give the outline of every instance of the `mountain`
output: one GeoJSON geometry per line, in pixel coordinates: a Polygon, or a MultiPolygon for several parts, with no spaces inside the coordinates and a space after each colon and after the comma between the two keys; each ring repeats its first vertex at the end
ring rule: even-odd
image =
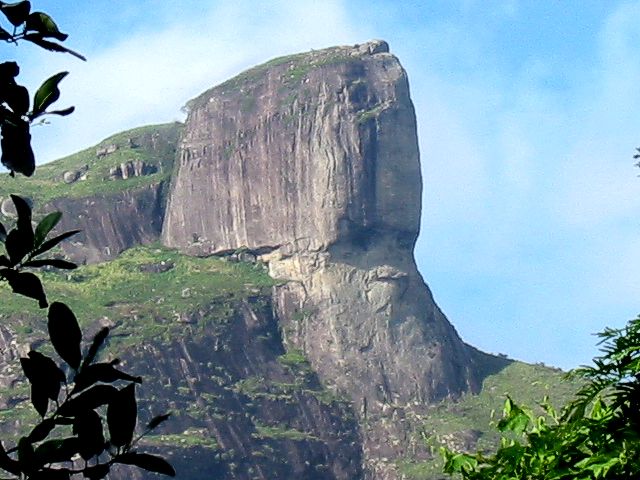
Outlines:
{"type": "MultiPolygon", "coordinates": [[[[45,281],[51,297],[64,296],[90,330],[109,323],[115,331],[110,348],[147,379],[142,389],[146,418],[170,408],[174,419],[146,442],[170,456],[183,478],[290,479],[359,479],[434,478],[433,442],[473,448],[482,439],[487,427],[474,424],[496,406],[505,383],[541,375],[549,385],[559,385],[557,373],[487,355],[465,344],[436,304],[414,263],[413,251],[419,231],[421,183],[416,121],[406,74],[383,40],[359,45],[327,49],[279,58],[247,71],[189,101],[186,123],[144,127],[113,136],[95,147],[39,168],[35,179],[0,182],[1,214],[12,217],[8,192],[25,193],[43,212],[55,209],[66,213],[60,229],[83,228],[83,236],[62,246],[64,255],[88,265],[69,275],[47,271],[45,281]]],[[[28,421],[27,386],[16,370],[16,358],[43,338],[41,313],[2,290],[0,384],[3,388],[5,433],[28,421]]]]}

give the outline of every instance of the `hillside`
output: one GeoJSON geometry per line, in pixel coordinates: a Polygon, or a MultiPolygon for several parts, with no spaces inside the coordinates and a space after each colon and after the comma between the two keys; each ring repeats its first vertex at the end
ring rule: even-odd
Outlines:
{"type": "MultiPolygon", "coordinates": [[[[273,60],[209,90],[190,102],[186,124],[146,126],[115,135],[96,146],[40,168],[33,180],[0,178],[0,196],[17,191],[30,197],[38,212],[64,211],[60,230],[80,228],[84,233],[63,245],[60,254],[86,265],[70,273],[44,272],[50,298],[66,298],[90,332],[105,324],[114,327],[109,354],[119,356],[147,380],[141,390],[146,418],[166,409],[175,415],[150,442],[171,457],[182,478],[264,480],[275,478],[396,480],[402,478],[440,478],[434,448],[441,443],[469,448],[491,444],[490,411],[500,408],[505,391],[526,402],[537,402],[541,383],[559,403],[569,392],[558,371],[487,355],[464,343],[435,301],[414,261],[413,252],[420,225],[422,188],[415,116],[406,73],[383,40],[359,45],[326,49],[273,60]]],[[[31,347],[42,345],[42,314],[0,289],[0,382],[5,435],[30,419],[27,389],[16,362],[31,347]]],[[[2,222],[12,222],[12,211],[7,201],[1,201],[2,222]]]]}
{"type": "MultiPolygon", "coordinates": [[[[81,323],[92,333],[105,323],[114,329],[107,350],[109,357],[123,357],[145,380],[141,393],[147,417],[165,409],[173,411],[173,419],[150,442],[170,453],[184,478],[232,478],[231,474],[258,468],[280,472],[286,479],[302,466],[295,464],[295,458],[316,460],[316,464],[301,471],[310,478],[325,478],[315,474],[333,462],[350,475],[357,475],[359,452],[352,444],[357,441],[359,431],[350,402],[338,393],[322,387],[302,351],[285,349],[277,324],[271,314],[270,288],[275,284],[261,265],[229,258],[194,258],[157,246],[132,248],[111,262],[85,266],[69,274],[49,272],[43,276],[51,298],[64,298],[76,312],[81,323]],[[193,464],[206,451],[215,457],[216,476],[207,476],[211,463],[193,464]],[[244,438],[239,446],[227,437],[233,431],[244,438]],[[181,364],[188,358],[190,374],[186,376],[181,364]],[[248,321],[247,312],[257,317],[248,321]]],[[[511,392],[515,398],[533,405],[544,391],[558,403],[567,398],[572,389],[557,370],[513,361],[498,372],[487,377],[479,394],[466,394],[457,401],[443,401],[420,413],[407,410],[405,414],[415,433],[406,455],[396,460],[400,471],[413,479],[439,479],[439,459],[421,460],[431,448],[443,444],[467,447],[492,445],[496,437],[489,423],[492,410],[499,411],[506,392],[511,392]]],[[[17,375],[17,360],[29,346],[40,345],[45,336],[43,315],[30,300],[14,297],[4,285],[0,290],[2,363],[0,367],[1,391],[0,428],[6,441],[20,431],[14,426],[33,423],[36,416],[28,400],[28,384],[17,375]]]]}

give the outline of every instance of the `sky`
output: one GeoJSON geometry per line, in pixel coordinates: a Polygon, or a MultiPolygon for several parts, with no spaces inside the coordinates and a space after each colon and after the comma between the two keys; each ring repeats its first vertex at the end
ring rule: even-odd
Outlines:
{"type": "Polygon", "coordinates": [[[62,96],[56,106],[76,105],[74,115],[34,129],[34,145],[40,163],[86,148],[112,134],[136,126],[184,119],[183,105],[192,97],[249,67],[281,55],[378,38],[386,40],[407,71],[417,116],[424,186],[421,232],[415,251],[417,262],[437,301],[464,340],[482,350],[567,369],[588,363],[597,352],[595,333],[607,326],[620,327],[640,313],[640,177],[632,157],[640,140],[637,126],[640,118],[640,1],[555,0],[379,0],[321,1],[95,0],[81,3],[52,0],[32,0],[34,10],[47,11],[70,37],[65,44],[88,57],[86,64],[69,55],[52,55],[29,45],[1,46],[3,58],[19,60],[23,70],[18,80],[33,89],[57,70],[72,72],[61,84],[62,96]]]}

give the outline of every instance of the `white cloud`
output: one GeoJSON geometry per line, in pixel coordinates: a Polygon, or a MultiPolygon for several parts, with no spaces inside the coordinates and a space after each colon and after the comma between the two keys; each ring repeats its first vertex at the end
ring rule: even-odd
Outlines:
{"type": "Polygon", "coordinates": [[[107,48],[94,52],[84,52],[90,60],[84,65],[65,58],[51,58],[50,54],[36,54],[32,62],[45,61],[49,70],[68,69],[72,72],[62,84],[63,95],[60,104],[75,104],[78,110],[70,118],[54,120],[53,126],[35,132],[35,144],[41,160],[50,160],[77,150],[125,128],[131,128],[142,124],[176,120],[181,118],[180,108],[186,101],[245,68],[278,55],[341,43],[352,43],[356,41],[355,31],[348,22],[340,1],[316,3],[311,1],[258,4],[245,0],[193,10],[198,15],[166,29],[129,35],[107,48]]]}

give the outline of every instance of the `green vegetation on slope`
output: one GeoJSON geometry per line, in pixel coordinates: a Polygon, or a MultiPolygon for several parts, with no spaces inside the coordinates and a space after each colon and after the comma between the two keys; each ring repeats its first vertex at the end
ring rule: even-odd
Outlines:
{"type": "Polygon", "coordinates": [[[513,362],[497,373],[486,376],[480,394],[466,394],[458,401],[444,401],[434,406],[427,417],[421,419],[422,427],[420,434],[424,442],[432,448],[434,459],[429,461],[417,462],[410,460],[399,462],[400,471],[410,479],[430,480],[447,478],[442,472],[443,463],[437,449],[444,445],[456,449],[465,449],[465,442],[477,439],[477,449],[493,450],[499,442],[499,434],[492,423],[500,419],[507,393],[518,402],[530,405],[538,405],[546,394],[557,407],[566,403],[572,396],[580,384],[578,382],[565,379],[561,371],[541,365],[534,365],[518,362],[513,362]]]}
{"type": "Polygon", "coordinates": [[[0,174],[0,197],[6,198],[9,194],[18,192],[35,200],[39,204],[61,197],[83,197],[98,194],[106,194],[139,188],[145,185],[158,183],[169,178],[172,172],[177,141],[182,125],[178,123],[146,126],[119,133],[104,140],[95,146],[39,167],[36,174],[31,178],[22,177],[10,178],[8,174],[0,174]],[[139,160],[158,171],[154,173],[117,180],[109,179],[109,170],[126,162],[135,162],[139,160]],[[86,172],[86,179],[81,179],[66,184],[63,179],[64,172],[86,172]],[[111,146],[117,147],[113,152],[98,156],[97,151],[111,146]]]}
{"type": "MultiPolygon", "coordinates": [[[[114,261],[93,265],[83,266],[69,273],[54,271],[44,273],[43,281],[51,298],[64,299],[74,311],[82,325],[106,318],[120,323],[114,330],[114,341],[133,344],[144,338],[155,338],[168,336],[174,327],[185,321],[185,316],[206,307],[215,314],[206,316],[224,321],[233,313],[232,302],[236,299],[260,293],[262,288],[271,286],[274,282],[266,273],[261,265],[242,263],[232,263],[219,258],[200,258],[181,255],[175,251],[156,246],[130,248],[114,261]]],[[[0,318],[20,319],[20,325],[13,324],[17,334],[26,334],[42,329],[44,313],[33,302],[25,298],[12,298],[10,290],[5,283],[0,288],[0,318]]]]}

